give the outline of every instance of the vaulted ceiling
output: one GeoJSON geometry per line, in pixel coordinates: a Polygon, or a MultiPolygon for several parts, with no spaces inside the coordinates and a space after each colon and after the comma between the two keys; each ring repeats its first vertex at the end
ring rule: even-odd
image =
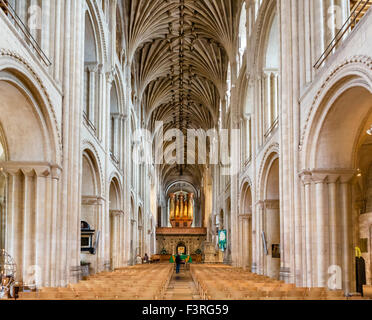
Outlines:
{"type": "MultiPolygon", "coordinates": [[[[187,129],[208,129],[216,127],[219,115],[220,102],[226,94],[226,85],[229,61],[235,60],[238,35],[239,18],[243,0],[122,0],[124,16],[126,51],[127,58],[132,68],[132,72],[135,101],[143,111],[143,120],[147,129],[154,131],[156,121],[163,121],[165,130],[176,127],[185,133],[187,129]]],[[[182,172],[199,181],[202,174],[200,165],[182,167],[182,172]]],[[[164,180],[180,171],[180,166],[164,166],[162,171],[164,180]]]]}

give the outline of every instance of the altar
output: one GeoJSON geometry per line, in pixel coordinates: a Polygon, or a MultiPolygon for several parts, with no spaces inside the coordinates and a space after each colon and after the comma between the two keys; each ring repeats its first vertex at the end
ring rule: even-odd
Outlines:
{"type": "MultiPolygon", "coordinates": [[[[162,255],[176,255],[178,252],[182,255],[187,255],[191,257],[201,255],[203,250],[203,245],[206,240],[207,230],[206,228],[156,228],[157,252],[162,255]]],[[[196,257],[197,260],[200,260],[199,257],[196,257]]]]}
{"type": "MultiPolygon", "coordinates": [[[[189,255],[180,255],[181,260],[185,263],[192,263],[192,257],[189,255]]],[[[175,263],[176,257],[176,255],[172,255],[169,261],[171,263],[175,263]]]]}
{"type": "Polygon", "coordinates": [[[169,217],[169,225],[172,227],[158,227],[156,230],[157,253],[164,256],[170,256],[169,261],[174,263],[175,255],[180,254],[183,258],[181,258],[189,263],[194,262],[201,262],[202,256],[203,245],[206,240],[207,234],[207,229],[200,227],[193,227],[194,217],[195,198],[193,193],[189,193],[184,191],[179,191],[168,195],[169,217]]]}

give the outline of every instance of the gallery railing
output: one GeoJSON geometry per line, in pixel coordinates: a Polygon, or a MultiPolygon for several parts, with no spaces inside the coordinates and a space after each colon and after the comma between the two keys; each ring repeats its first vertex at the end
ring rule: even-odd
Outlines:
{"type": "Polygon", "coordinates": [[[324,52],[315,64],[313,68],[319,69],[328,57],[331,54],[338,44],[343,38],[345,34],[355,26],[357,22],[361,19],[372,4],[372,0],[359,0],[356,4],[351,10],[351,14],[350,15],[344,24],[333,39],[324,52]]]}
{"type": "Polygon", "coordinates": [[[17,14],[13,7],[10,5],[9,1],[5,0],[0,0],[0,11],[1,9],[19,29],[19,30],[24,37],[26,41],[31,47],[38,56],[47,67],[51,66],[52,64],[48,57],[47,56],[41,48],[38,43],[32,35],[29,29],[23,22],[17,14]]]}

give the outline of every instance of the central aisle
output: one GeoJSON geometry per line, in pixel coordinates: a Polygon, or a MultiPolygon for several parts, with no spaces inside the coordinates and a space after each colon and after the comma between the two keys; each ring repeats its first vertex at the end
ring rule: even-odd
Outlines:
{"type": "Polygon", "coordinates": [[[194,283],[189,270],[182,269],[178,275],[174,270],[174,272],[168,287],[164,296],[164,300],[201,300],[200,296],[194,283]]]}

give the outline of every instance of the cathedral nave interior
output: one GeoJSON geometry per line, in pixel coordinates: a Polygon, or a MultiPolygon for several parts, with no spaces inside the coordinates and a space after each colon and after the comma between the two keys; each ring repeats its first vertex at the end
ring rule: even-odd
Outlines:
{"type": "Polygon", "coordinates": [[[237,299],[367,299],[372,297],[372,121],[372,15],[369,0],[142,0],[0,0],[0,270],[2,282],[1,297],[13,296],[17,287],[20,299],[237,299]],[[174,269],[177,253],[183,262],[180,281],[174,269]],[[145,281],[153,281],[146,294],[142,291],[145,281]]]}

